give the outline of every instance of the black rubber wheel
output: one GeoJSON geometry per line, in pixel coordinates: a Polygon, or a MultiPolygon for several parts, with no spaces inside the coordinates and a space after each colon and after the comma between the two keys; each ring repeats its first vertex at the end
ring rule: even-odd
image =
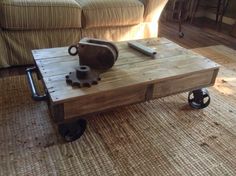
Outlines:
{"type": "Polygon", "coordinates": [[[183,32],[179,32],[179,38],[183,38],[184,37],[184,33],[183,32]]]}
{"type": "Polygon", "coordinates": [[[188,97],[188,101],[190,106],[195,109],[202,109],[207,107],[210,103],[210,97],[209,93],[207,89],[203,88],[204,89],[200,89],[194,90],[190,92],[189,91],[188,97]]]}
{"type": "Polygon", "coordinates": [[[80,119],[78,120],[73,122],[60,124],[58,126],[58,130],[60,134],[60,135],[66,140],[64,141],[71,142],[81,137],[83,134],[86,128],[87,123],[85,119],[80,119]]]}

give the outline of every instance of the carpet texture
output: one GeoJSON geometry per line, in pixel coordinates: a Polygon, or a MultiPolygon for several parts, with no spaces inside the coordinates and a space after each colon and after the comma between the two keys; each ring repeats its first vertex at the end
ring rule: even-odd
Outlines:
{"type": "Polygon", "coordinates": [[[213,46],[195,49],[196,52],[201,53],[222,65],[217,81],[214,87],[209,88],[212,100],[210,106],[203,110],[192,110],[187,103],[187,93],[181,94],[147,102],[115,109],[111,111],[88,117],[88,126],[85,133],[80,139],[70,143],[65,143],[58,133],[56,124],[51,120],[46,102],[33,102],[29,93],[26,77],[22,75],[0,78],[0,176],[15,175],[100,175],[104,176],[109,175],[170,175],[176,176],[203,175],[236,175],[236,78],[236,51],[223,46],[213,46]]]}

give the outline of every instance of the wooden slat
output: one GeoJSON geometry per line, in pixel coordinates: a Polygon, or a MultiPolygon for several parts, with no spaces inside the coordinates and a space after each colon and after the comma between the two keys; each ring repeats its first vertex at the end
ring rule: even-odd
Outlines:
{"type": "Polygon", "coordinates": [[[40,60],[51,58],[59,57],[63,56],[67,56],[68,54],[68,47],[60,47],[58,48],[52,48],[42,49],[36,50],[32,50],[32,54],[33,54],[35,60],[37,60],[42,59],[40,60]]]}
{"type": "Polygon", "coordinates": [[[64,105],[64,118],[67,119],[77,116],[81,116],[87,114],[101,111],[116,107],[123,105],[140,102],[145,100],[146,87],[144,86],[137,86],[133,88],[127,88],[127,87],[116,90],[107,91],[106,93],[100,93],[98,92],[97,94],[91,95],[84,97],[79,98],[78,100],[65,102],[64,105]]]}
{"type": "Polygon", "coordinates": [[[214,74],[215,76],[215,71],[213,70],[208,70],[208,71],[200,73],[193,74],[185,76],[179,77],[180,78],[171,79],[167,81],[162,81],[156,84],[155,85],[154,87],[153,98],[157,98],[164,97],[169,95],[176,94],[182,92],[188,91],[194,88],[194,89],[199,88],[206,87],[211,85],[214,84],[213,80],[212,79],[214,76],[214,80],[215,82],[215,79],[214,74]]]}

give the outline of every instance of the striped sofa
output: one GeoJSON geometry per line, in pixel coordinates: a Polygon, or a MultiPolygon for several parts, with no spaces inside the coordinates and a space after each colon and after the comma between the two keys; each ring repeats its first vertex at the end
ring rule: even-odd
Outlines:
{"type": "Polygon", "coordinates": [[[158,33],[158,23],[160,15],[164,7],[168,0],[0,0],[0,68],[18,65],[22,65],[33,64],[31,52],[32,49],[66,46],[77,42],[83,37],[91,37],[115,41],[118,41],[152,37],[156,37],[158,33]]]}

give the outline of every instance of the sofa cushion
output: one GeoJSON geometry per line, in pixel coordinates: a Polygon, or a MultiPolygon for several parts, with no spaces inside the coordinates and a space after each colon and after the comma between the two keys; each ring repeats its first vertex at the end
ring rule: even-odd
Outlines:
{"type": "Polygon", "coordinates": [[[81,27],[81,9],[78,3],[74,0],[0,0],[0,24],[1,28],[10,29],[47,29],[68,28],[77,28],[81,27]]]}
{"type": "Polygon", "coordinates": [[[82,9],[82,26],[86,28],[97,27],[118,26],[130,25],[137,24],[143,21],[144,7],[143,3],[137,0],[76,0],[80,5],[82,9]]]}

